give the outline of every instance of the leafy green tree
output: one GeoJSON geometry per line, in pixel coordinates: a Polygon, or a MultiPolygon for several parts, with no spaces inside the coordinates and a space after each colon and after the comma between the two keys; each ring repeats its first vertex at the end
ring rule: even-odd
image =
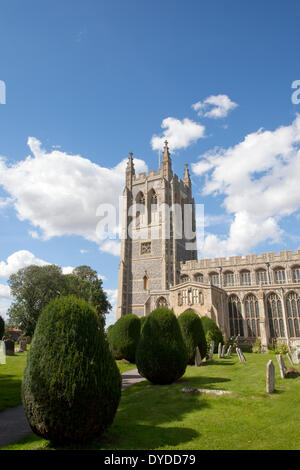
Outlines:
{"type": "Polygon", "coordinates": [[[201,320],[199,316],[193,311],[185,311],[178,317],[178,321],[180,326],[183,338],[187,349],[188,355],[188,364],[195,364],[195,357],[196,347],[198,346],[202,359],[206,356],[207,350],[207,346],[206,339],[201,320]]]}
{"type": "Polygon", "coordinates": [[[68,295],[72,294],[87,301],[95,308],[103,326],[105,323],[105,314],[112,308],[102,287],[102,280],[98,278],[97,272],[86,266],[80,266],[74,269],[72,274],[64,275],[61,268],[55,265],[37,266],[31,265],[10,276],[8,283],[10,287],[12,296],[14,300],[8,311],[9,323],[10,326],[19,328],[27,335],[32,336],[34,332],[37,321],[43,308],[54,298],[64,295],[68,295]]]}
{"type": "Polygon", "coordinates": [[[107,336],[108,340],[111,351],[115,359],[125,359],[132,363],[135,363],[135,358],[137,346],[140,338],[140,333],[141,325],[140,318],[134,314],[127,314],[118,319],[118,321],[112,326],[114,327],[108,329],[107,336]]]}
{"type": "Polygon", "coordinates": [[[210,344],[212,340],[213,340],[215,344],[214,349],[215,354],[218,350],[218,347],[219,343],[224,344],[224,339],[221,331],[215,322],[210,318],[206,316],[202,316],[201,319],[202,324],[206,339],[207,343],[207,350],[209,350],[210,344]]]}

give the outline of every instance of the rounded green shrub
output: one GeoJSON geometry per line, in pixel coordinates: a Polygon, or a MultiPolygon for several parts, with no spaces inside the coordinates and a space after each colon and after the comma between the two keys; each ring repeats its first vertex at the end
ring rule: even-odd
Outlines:
{"type": "Polygon", "coordinates": [[[4,335],[5,329],[5,323],[3,318],[2,317],[1,315],[0,317],[0,339],[1,341],[4,335]]]}
{"type": "Polygon", "coordinates": [[[184,374],[187,363],[187,353],[179,324],[177,319],[173,312],[165,308],[158,308],[152,311],[146,320],[143,326],[136,356],[136,364],[140,374],[154,384],[169,384],[177,380],[184,374]]]}
{"type": "Polygon", "coordinates": [[[141,324],[141,331],[147,318],[147,316],[144,316],[140,318],[141,324]]]}
{"type": "Polygon", "coordinates": [[[125,359],[131,363],[135,363],[135,358],[137,346],[140,336],[140,330],[141,326],[140,322],[140,318],[134,314],[126,314],[119,319],[113,326],[114,327],[109,329],[107,338],[108,338],[110,349],[115,359],[125,359]]]}
{"type": "Polygon", "coordinates": [[[98,437],[112,424],[121,396],[121,376],[109,349],[104,332],[96,312],[92,306],[85,301],[74,296],[55,298],[46,306],[39,317],[25,368],[22,384],[22,399],[26,415],[31,428],[35,434],[59,444],[73,443],[83,443],[98,437]]]}
{"type": "Polygon", "coordinates": [[[224,339],[221,331],[215,322],[210,318],[206,316],[202,317],[201,316],[201,320],[206,339],[207,345],[207,350],[209,350],[211,340],[212,341],[213,340],[215,344],[214,349],[215,354],[218,350],[218,347],[219,343],[224,344],[224,339]]]}
{"type": "Polygon", "coordinates": [[[195,355],[196,347],[198,346],[201,355],[201,359],[205,357],[207,352],[207,345],[205,336],[201,320],[199,316],[193,311],[184,311],[178,318],[179,323],[188,354],[188,364],[195,364],[195,355]]]}

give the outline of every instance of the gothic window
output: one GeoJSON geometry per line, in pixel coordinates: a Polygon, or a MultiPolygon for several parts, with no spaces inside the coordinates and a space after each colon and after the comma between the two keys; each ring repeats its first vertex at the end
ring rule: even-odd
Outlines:
{"type": "Polygon", "coordinates": [[[219,284],[219,274],[215,272],[213,272],[209,274],[210,280],[211,280],[211,284],[214,285],[218,286],[219,284]]]}
{"type": "Polygon", "coordinates": [[[256,280],[258,285],[263,284],[263,285],[267,284],[267,274],[266,270],[262,269],[256,271],[256,280]]]}
{"type": "Polygon", "coordinates": [[[201,273],[196,273],[194,276],[194,280],[197,282],[202,282],[203,284],[203,274],[201,273]]]}
{"type": "Polygon", "coordinates": [[[137,195],[136,199],[136,203],[139,204],[145,205],[145,199],[144,194],[140,191],[137,195]]]}
{"type": "Polygon", "coordinates": [[[141,243],[141,254],[144,255],[142,254],[147,254],[151,253],[151,242],[145,242],[141,243]]]}
{"type": "Polygon", "coordinates": [[[151,223],[152,219],[152,214],[157,211],[157,195],[153,188],[151,190],[148,196],[149,206],[148,215],[149,213],[149,223],[151,223]]]}
{"type": "Polygon", "coordinates": [[[230,297],[228,302],[229,314],[229,318],[230,336],[238,336],[236,335],[244,336],[243,321],[241,309],[241,303],[238,297],[234,295],[230,297]]]}
{"type": "Polygon", "coordinates": [[[183,283],[188,282],[189,280],[189,276],[187,275],[182,275],[180,278],[180,282],[183,283]]]}
{"type": "Polygon", "coordinates": [[[234,273],[230,271],[228,271],[224,273],[224,286],[234,286],[234,273]]]}
{"type": "Polygon", "coordinates": [[[285,283],[285,272],[284,268],[276,268],[274,271],[274,279],[276,284],[281,284],[285,283]]]}
{"type": "Polygon", "coordinates": [[[299,323],[300,319],[300,300],[297,294],[293,292],[289,293],[286,299],[287,317],[290,336],[291,337],[300,337],[299,323]]]}
{"type": "Polygon", "coordinates": [[[244,270],[240,272],[240,281],[241,285],[251,285],[251,282],[250,271],[246,270],[244,270]]]}
{"type": "Polygon", "coordinates": [[[300,283],[300,267],[298,266],[297,266],[292,269],[293,282],[296,283],[300,283]]]}
{"type": "Polygon", "coordinates": [[[180,291],[178,294],[178,306],[181,306],[182,304],[182,295],[180,291]]]}
{"type": "Polygon", "coordinates": [[[186,289],[182,291],[182,305],[188,305],[188,292],[186,289]]]}
{"type": "Polygon", "coordinates": [[[195,288],[193,288],[192,295],[192,303],[195,304],[200,304],[200,297],[201,293],[200,293],[199,289],[195,288]]]}
{"type": "Polygon", "coordinates": [[[281,301],[277,294],[271,294],[267,300],[267,304],[268,318],[271,338],[280,337],[285,337],[285,332],[283,318],[283,314],[281,301]]]}
{"type": "Polygon", "coordinates": [[[259,312],[258,302],[255,296],[251,294],[250,294],[246,297],[245,302],[245,311],[246,319],[248,334],[249,337],[259,337],[260,335],[259,312]]]}
{"type": "Polygon", "coordinates": [[[164,297],[160,297],[157,301],[157,305],[158,309],[160,307],[167,307],[167,302],[165,298],[164,297]]]}
{"type": "Polygon", "coordinates": [[[148,290],[148,278],[146,274],[143,279],[143,282],[144,290],[148,290]]]}

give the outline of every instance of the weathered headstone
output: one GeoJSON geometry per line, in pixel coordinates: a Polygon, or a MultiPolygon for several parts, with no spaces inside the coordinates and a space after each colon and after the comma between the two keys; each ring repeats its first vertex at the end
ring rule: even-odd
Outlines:
{"type": "Polygon", "coordinates": [[[0,364],[6,364],[6,350],[5,343],[4,341],[0,341],[0,364]]]}
{"type": "Polygon", "coordinates": [[[231,351],[232,347],[233,346],[229,345],[226,355],[226,356],[230,356],[231,355],[231,351]]]}
{"type": "Polygon", "coordinates": [[[225,354],[225,351],[226,347],[224,344],[221,351],[221,357],[223,358],[225,354]]]}
{"type": "Polygon", "coordinates": [[[271,359],[267,364],[266,384],[266,392],[269,393],[273,393],[275,389],[275,368],[273,363],[271,359]]]}
{"type": "Polygon", "coordinates": [[[196,349],[195,358],[195,366],[197,366],[198,367],[202,365],[201,355],[199,349],[197,345],[196,349]]]}
{"type": "Polygon", "coordinates": [[[20,348],[20,351],[26,351],[27,349],[27,341],[25,339],[21,339],[23,340],[20,340],[19,344],[20,348]]]}
{"type": "Polygon", "coordinates": [[[276,355],[276,356],[279,366],[281,378],[285,378],[285,372],[286,368],[283,358],[281,354],[280,354],[276,355]]]}
{"type": "Polygon", "coordinates": [[[244,355],[240,348],[236,348],[236,351],[238,355],[240,361],[242,362],[246,362],[245,356],[244,355]]]}
{"type": "Polygon", "coordinates": [[[215,344],[213,340],[212,340],[210,344],[209,359],[210,360],[212,360],[213,359],[214,347],[215,344]]]}
{"type": "Polygon", "coordinates": [[[220,344],[219,342],[218,349],[218,358],[221,358],[222,346],[221,342],[220,344]]]}
{"type": "Polygon", "coordinates": [[[300,362],[300,347],[296,347],[296,348],[292,355],[292,359],[294,364],[299,364],[300,362]]]}
{"type": "Polygon", "coordinates": [[[15,352],[14,350],[15,344],[15,342],[11,340],[5,340],[4,343],[5,341],[6,355],[9,356],[13,356],[15,352]]]}

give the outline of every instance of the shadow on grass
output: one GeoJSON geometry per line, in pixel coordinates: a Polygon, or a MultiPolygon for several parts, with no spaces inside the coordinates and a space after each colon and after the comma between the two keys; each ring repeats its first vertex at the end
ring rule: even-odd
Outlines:
{"type": "Polygon", "coordinates": [[[21,402],[21,386],[22,380],[11,374],[0,375],[0,412],[10,407],[18,406],[21,402]]]}

